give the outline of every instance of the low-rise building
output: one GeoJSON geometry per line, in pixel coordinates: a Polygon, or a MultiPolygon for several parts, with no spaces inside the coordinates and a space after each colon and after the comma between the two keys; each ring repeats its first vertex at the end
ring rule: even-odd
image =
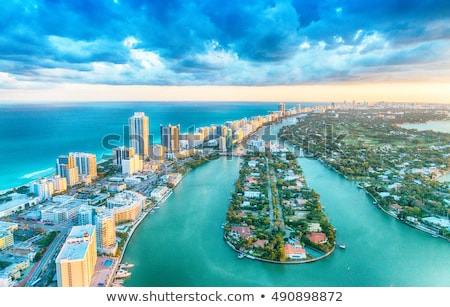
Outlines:
{"type": "Polygon", "coordinates": [[[244,197],[251,198],[260,198],[261,194],[259,191],[244,191],[244,197]]]}
{"type": "Polygon", "coordinates": [[[155,199],[156,201],[160,201],[167,197],[172,191],[171,189],[166,186],[161,186],[156,188],[150,193],[150,197],[155,199]]]}
{"type": "Polygon", "coordinates": [[[0,221],[0,231],[6,231],[13,232],[13,231],[18,229],[18,224],[16,223],[12,223],[8,222],[0,221]]]}
{"type": "Polygon", "coordinates": [[[12,279],[10,275],[4,272],[0,272],[0,287],[9,287],[13,286],[12,279]]]}
{"type": "MultiPolygon", "coordinates": [[[[41,220],[45,222],[49,222],[54,224],[58,224],[77,217],[78,210],[84,205],[88,204],[88,200],[75,199],[65,202],[59,203],[55,202],[51,202],[46,205],[41,211],[41,220]]],[[[55,200],[55,198],[52,199],[55,200]]]]}
{"type": "Polygon", "coordinates": [[[307,257],[305,249],[298,246],[294,246],[291,244],[285,244],[284,247],[286,258],[295,259],[295,260],[304,259],[307,257]]]}
{"type": "Polygon", "coordinates": [[[13,214],[19,211],[22,211],[27,209],[32,206],[34,206],[38,203],[39,199],[38,197],[31,198],[26,196],[26,195],[15,193],[10,195],[9,196],[13,199],[9,201],[1,204],[0,205],[0,218],[8,216],[13,214]]]}
{"type": "Polygon", "coordinates": [[[112,210],[114,214],[116,224],[123,222],[130,221],[134,221],[140,214],[144,210],[146,200],[145,196],[139,193],[131,191],[126,191],[117,194],[112,198],[108,199],[107,204],[107,208],[112,210]]]}
{"type": "Polygon", "coordinates": [[[318,244],[322,244],[327,242],[328,240],[326,235],[327,234],[318,232],[314,232],[306,235],[309,240],[314,243],[318,244]]]}
{"type": "Polygon", "coordinates": [[[0,250],[3,250],[13,245],[14,245],[14,240],[13,235],[11,232],[7,231],[0,231],[0,250]]]}
{"type": "Polygon", "coordinates": [[[244,239],[249,239],[247,238],[251,237],[251,232],[249,228],[250,227],[244,226],[232,226],[231,231],[231,233],[239,236],[240,237],[244,239]]]}

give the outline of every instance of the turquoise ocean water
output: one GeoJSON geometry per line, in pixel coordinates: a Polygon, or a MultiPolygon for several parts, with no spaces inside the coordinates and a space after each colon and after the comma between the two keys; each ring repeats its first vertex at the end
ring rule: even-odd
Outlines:
{"type": "MultiPolygon", "coordinates": [[[[55,170],[55,163],[57,156],[74,151],[96,153],[98,161],[102,159],[103,154],[111,154],[110,145],[124,145],[124,128],[127,124],[129,117],[135,112],[145,112],[150,121],[150,133],[153,137],[153,143],[160,144],[160,125],[170,124],[175,125],[180,124],[182,133],[193,127],[208,126],[212,124],[222,124],[228,120],[234,120],[259,115],[266,115],[269,111],[277,111],[278,103],[203,102],[199,103],[187,102],[138,102],[108,103],[99,103],[21,104],[0,104],[0,191],[27,183],[34,179],[52,174],[55,170]],[[118,136],[121,140],[109,142],[108,147],[103,144],[104,138],[112,135],[118,136]]],[[[297,106],[297,104],[286,104],[288,109],[297,106]]],[[[313,106],[318,104],[301,104],[305,106],[313,106]]]]}

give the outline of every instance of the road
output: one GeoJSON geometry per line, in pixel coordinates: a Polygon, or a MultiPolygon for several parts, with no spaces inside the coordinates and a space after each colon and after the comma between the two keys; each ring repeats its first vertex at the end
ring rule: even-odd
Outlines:
{"type": "Polygon", "coordinates": [[[31,286],[33,282],[34,282],[40,277],[44,270],[46,270],[52,262],[54,262],[60,249],[72,226],[72,223],[66,223],[63,227],[59,228],[60,232],[49,246],[38,263],[36,263],[26,278],[25,285],[27,287],[31,286]]]}

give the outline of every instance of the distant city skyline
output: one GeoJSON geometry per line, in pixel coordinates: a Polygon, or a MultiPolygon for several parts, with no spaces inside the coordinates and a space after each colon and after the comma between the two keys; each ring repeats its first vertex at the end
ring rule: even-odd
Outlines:
{"type": "Polygon", "coordinates": [[[367,101],[450,103],[450,47],[450,3],[446,1],[419,1],[303,0],[266,0],[249,2],[208,0],[175,1],[117,0],[91,1],[55,1],[32,0],[28,1],[4,1],[0,6],[0,51],[0,102],[129,101],[252,101],[318,102],[367,101]]]}

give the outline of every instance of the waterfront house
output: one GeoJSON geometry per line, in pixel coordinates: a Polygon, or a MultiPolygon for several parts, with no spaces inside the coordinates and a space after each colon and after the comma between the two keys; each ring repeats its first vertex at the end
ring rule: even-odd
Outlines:
{"type": "Polygon", "coordinates": [[[328,239],[325,233],[315,232],[314,232],[306,235],[308,239],[312,242],[317,244],[321,244],[326,243],[328,239]]]}
{"type": "Polygon", "coordinates": [[[403,209],[404,208],[400,205],[395,203],[388,206],[393,210],[391,211],[395,211],[393,212],[398,215],[403,209]]]}
{"type": "Polygon", "coordinates": [[[316,232],[320,232],[322,230],[320,224],[321,223],[308,223],[308,231],[313,232],[313,233],[316,232]]]}
{"type": "Polygon", "coordinates": [[[284,251],[287,259],[288,258],[297,260],[302,259],[306,259],[306,253],[305,249],[298,246],[294,246],[290,244],[285,244],[284,247],[284,251]]]}
{"type": "Polygon", "coordinates": [[[232,226],[231,231],[231,233],[239,236],[240,237],[244,239],[249,239],[247,238],[251,237],[251,232],[249,228],[250,227],[244,226],[232,226]]]}
{"type": "Polygon", "coordinates": [[[257,247],[261,247],[261,248],[265,247],[268,243],[270,241],[266,240],[259,239],[253,243],[253,248],[257,247]]]}

